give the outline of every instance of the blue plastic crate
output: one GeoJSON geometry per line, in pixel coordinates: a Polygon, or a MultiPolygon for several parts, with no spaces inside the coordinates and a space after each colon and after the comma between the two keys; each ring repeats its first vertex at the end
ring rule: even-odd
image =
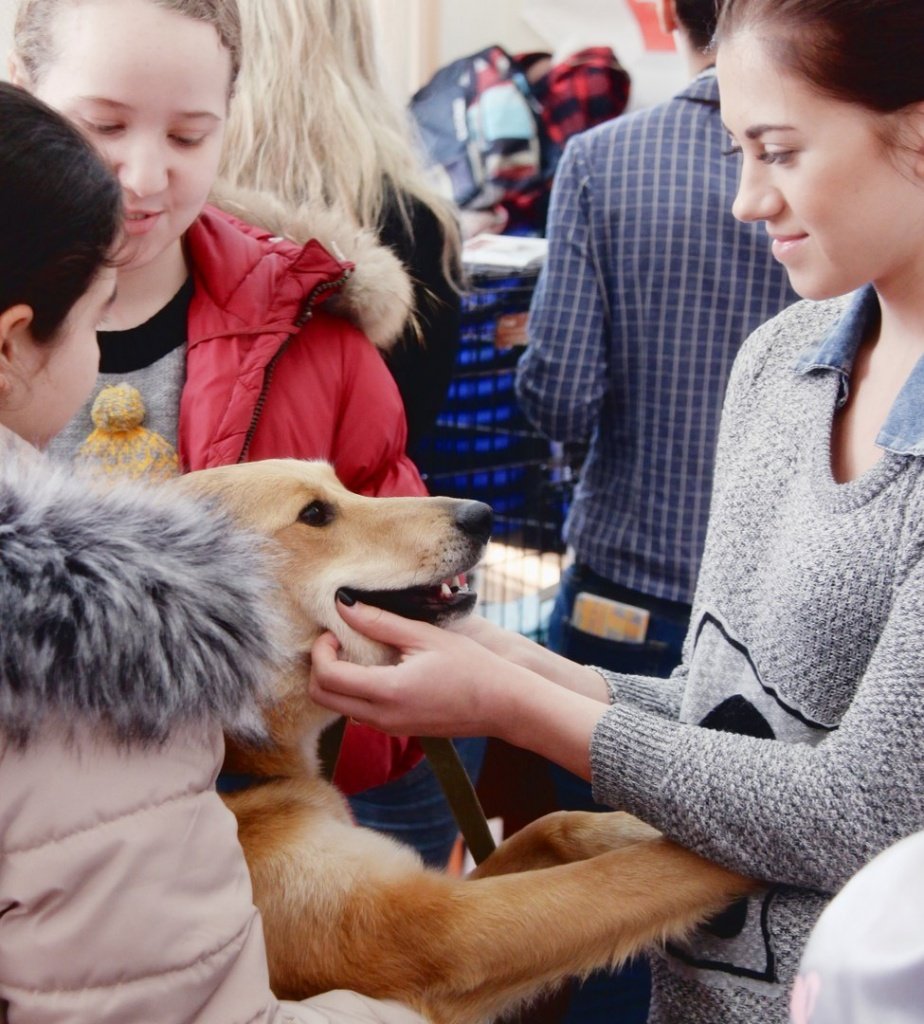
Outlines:
{"type": "Polygon", "coordinates": [[[489,403],[500,401],[506,404],[515,398],[515,373],[510,370],[477,376],[458,376],[450,383],[445,406],[446,410],[469,407],[474,403],[480,406],[489,403]]]}
{"type": "Polygon", "coordinates": [[[455,492],[468,497],[485,496],[480,499],[490,501],[490,496],[505,494],[522,488],[526,474],[525,468],[520,465],[485,468],[443,477],[443,481],[455,492]]]}
{"type": "Polygon", "coordinates": [[[550,452],[550,443],[544,438],[535,434],[514,429],[506,430],[487,428],[464,428],[453,425],[440,429],[433,435],[424,439],[414,454],[415,461],[425,475],[457,473],[495,466],[515,464],[530,464],[547,462],[550,452]]]}

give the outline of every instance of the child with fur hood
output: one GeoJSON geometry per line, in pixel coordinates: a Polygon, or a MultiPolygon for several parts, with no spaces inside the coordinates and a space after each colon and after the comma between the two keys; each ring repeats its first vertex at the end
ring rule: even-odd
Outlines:
{"type": "Polygon", "coordinates": [[[100,489],[91,480],[51,466],[39,452],[85,400],[96,379],[96,324],[112,306],[116,274],[110,257],[121,226],[120,188],[83,138],[51,109],[14,86],[0,82],[0,568],[0,1021],[19,1024],[123,1024],[128,1021],[210,1024],[369,1022],[408,1024],[422,1020],[406,1008],[345,992],[328,993],[302,1003],[279,1003],[270,992],[263,936],[233,818],[213,788],[223,755],[223,731],[260,732],[260,684],[279,657],[265,611],[270,583],[261,576],[259,543],[195,504],[130,482],[100,489]]]}

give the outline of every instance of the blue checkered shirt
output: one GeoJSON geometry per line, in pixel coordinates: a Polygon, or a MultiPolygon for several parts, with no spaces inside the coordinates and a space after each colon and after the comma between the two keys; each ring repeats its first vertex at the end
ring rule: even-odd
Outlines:
{"type": "Polygon", "coordinates": [[[557,171],[548,224],[549,254],[534,295],[529,320],[529,344],[518,366],[517,391],[524,413],[551,439],[590,445],[564,531],[578,561],[613,582],[654,597],[690,603],[705,537],[715,448],[723,396],[731,365],[741,343],[754,328],[796,299],[760,225],[741,225],[730,212],[737,185],[738,161],[723,154],[727,136],[721,124],[715,70],[707,69],[675,97],[660,105],[613,120],[570,139],[557,171]]]}

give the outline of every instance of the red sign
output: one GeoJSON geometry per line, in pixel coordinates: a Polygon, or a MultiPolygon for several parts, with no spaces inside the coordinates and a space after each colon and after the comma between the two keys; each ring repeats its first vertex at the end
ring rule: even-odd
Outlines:
{"type": "Polygon", "coordinates": [[[625,0],[638,24],[642,35],[645,50],[652,52],[673,52],[675,48],[672,37],[662,31],[658,22],[654,0],[625,0]]]}

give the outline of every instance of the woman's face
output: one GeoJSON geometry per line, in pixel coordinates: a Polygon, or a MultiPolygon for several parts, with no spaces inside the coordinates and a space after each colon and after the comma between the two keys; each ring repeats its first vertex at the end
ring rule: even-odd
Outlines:
{"type": "Polygon", "coordinates": [[[229,97],[231,58],[213,26],[160,7],[147,0],[94,0],[74,5],[63,5],[53,22],[53,62],[42,70],[33,91],[42,99],[71,119],[107,160],[121,183],[125,210],[126,268],[132,270],[182,258],[182,237],[201,210],[216,177],[229,97]]]}
{"type": "Polygon", "coordinates": [[[746,30],[723,40],[716,58],[723,120],[742,156],[741,178],[733,212],[740,221],[765,221],[775,258],[783,264],[795,289],[805,298],[826,299],[872,282],[882,295],[916,289],[924,274],[924,188],[907,153],[887,146],[882,137],[887,117],[825,96],[771,62],[760,38],[746,30]]]}
{"type": "Polygon", "coordinates": [[[0,423],[37,447],[44,447],[72,418],[88,399],[96,380],[99,362],[99,352],[96,331],[114,297],[116,274],[114,269],[106,268],[101,270],[87,291],[73,306],[66,320],[54,338],[44,343],[33,342],[27,328],[18,332],[15,346],[10,350],[9,381],[11,390],[0,412],[0,423]]]}

